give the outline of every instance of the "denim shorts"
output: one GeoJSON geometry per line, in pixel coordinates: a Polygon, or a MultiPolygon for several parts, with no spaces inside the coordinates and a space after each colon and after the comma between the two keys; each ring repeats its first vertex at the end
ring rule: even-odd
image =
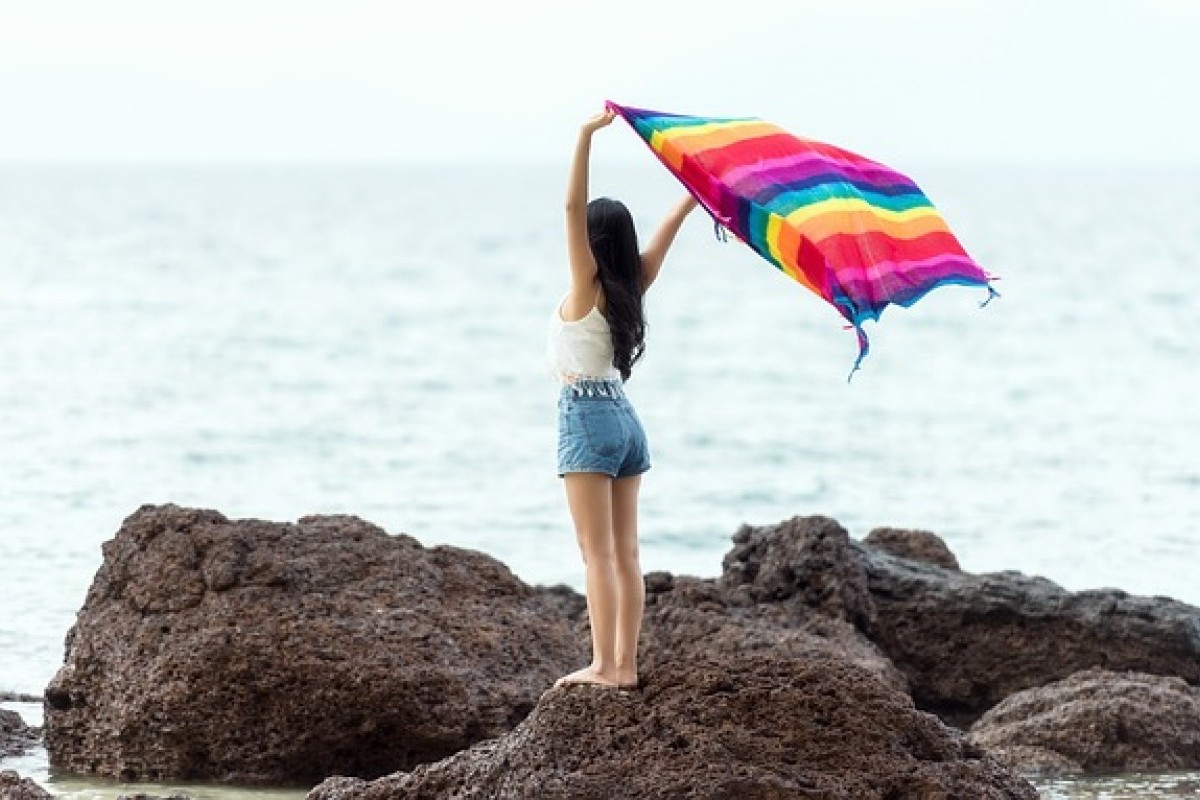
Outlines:
{"type": "Polygon", "coordinates": [[[558,402],[558,476],[562,477],[569,472],[597,472],[620,478],[641,474],[650,468],[649,448],[643,427],[619,380],[584,379],[563,386],[558,402]]]}

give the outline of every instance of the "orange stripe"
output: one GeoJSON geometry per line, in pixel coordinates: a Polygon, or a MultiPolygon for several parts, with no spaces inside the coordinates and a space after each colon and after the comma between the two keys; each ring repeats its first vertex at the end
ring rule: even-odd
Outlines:
{"type": "Polygon", "coordinates": [[[771,215],[767,230],[768,246],[777,259],[783,264],[784,270],[791,277],[817,294],[822,295],[821,291],[803,270],[795,266],[798,260],[801,238],[801,233],[795,226],[784,224],[778,215],[771,215]]]}
{"type": "MultiPolygon", "coordinates": [[[[675,170],[681,169],[684,156],[695,155],[704,150],[721,147],[738,142],[781,133],[781,129],[769,123],[756,121],[748,122],[726,123],[706,131],[682,127],[663,132],[655,132],[652,146],[659,151],[664,159],[675,170]]],[[[709,126],[697,126],[703,129],[709,126]]]]}
{"type": "Polygon", "coordinates": [[[834,211],[811,218],[798,225],[799,232],[815,242],[819,242],[830,236],[842,234],[858,234],[870,232],[879,232],[896,239],[913,239],[935,232],[950,232],[943,218],[938,215],[927,215],[915,217],[904,221],[894,221],[874,214],[867,210],[849,211],[834,211]]]}

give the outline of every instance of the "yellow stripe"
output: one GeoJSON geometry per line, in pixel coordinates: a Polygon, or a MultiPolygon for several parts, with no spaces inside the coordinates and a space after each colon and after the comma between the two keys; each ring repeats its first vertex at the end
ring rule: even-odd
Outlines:
{"type": "Polygon", "coordinates": [[[718,122],[689,126],[682,126],[653,132],[649,144],[673,169],[680,170],[684,155],[693,155],[707,149],[724,146],[739,141],[771,135],[783,132],[776,125],[756,120],[718,122]]]}
{"type": "Polygon", "coordinates": [[[859,234],[878,232],[896,239],[913,239],[935,232],[949,233],[949,229],[943,219],[936,213],[917,215],[898,221],[864,210],[850,212],[852,219],[848,221],[845,212],[832,212],[807,219],[799,226],[804,235],[815,242],[819,242],[831,236],[848,233],[859,234]]]}
{"type": "Polygon", "coordinates": [[[816,293],[821,294],[820,290],[811,283],[803,273],[790,263],[790,259],[785,258],[779,247],[780,234],[783,218],[775,214],[769,214],[766,231],[766,240],[769,252],[782,267],[783,271],[792,278],[816,293]]]}
{"type": "Polygon", "coordinates": [[[924,217],[940,217],[939,213],[932,206],[921,206],[898,211],[876,206],[861,198],[832,198],[805,205],[785,216],[790,224],[802,225],[811,219],[831,213],[841,214],[863,212],[890,222],[900,223],[924,217]]]}

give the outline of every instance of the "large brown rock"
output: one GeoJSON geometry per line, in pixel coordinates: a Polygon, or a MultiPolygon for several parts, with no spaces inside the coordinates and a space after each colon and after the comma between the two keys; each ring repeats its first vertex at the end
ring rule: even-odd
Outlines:
{"type": "Polygon", "coordinates": [[[15,771],[0,771],[0,800],[52,800],[52,795],[31,779],[23,778],[15,771]]]}
{"type": "Polygon", "coordinates": [[[743,528],[736,534],[719,582],[732,596],[744,595],[759,604],[804,605],[855,625],[904,673],[917,705],[965,728],[985,711],[1015,691],[1048,683],[1092,666],[1179,676],[1193,684],[1200,683],[1200,609],[1163,597],[1136,597],[1114,589],[1070,593],[1047,579],[1010,572],[975,575],[936,564],[949,562],[938,543],[919,532],[876,532],[876,545],[852,540],[836,521],[823,517],[796,517],[775,525],[743,528]]]}
{"type": "Polygon", "coordinates": [[[731,653],[661,664],[643,675],[643,689],[631,693],[581,685],[548,690],[535,709],[514,731],[443,760],[371,782],[345,778],[328,779],[310,793],[307,800],[528,800],[662,800],[673,797],[694,800],[791,800],[798,797],[831,800],[887,800],[1037,798],[1032,786],[968,743],[962,734],[914,708],[909,697],[889,687],[865,669],[836,658],[815,657],[803,662],[754,654],[731,653]]]}
{"type": "Polygon", "coordinates": [[[1180,679],[1133,672],[1120,673],[1103,670],[1087,670],[1046,686],[1021,691],[1009,697],[987,712],[971,729],[969,739],[1021,771],[1050,773],[1079,772],[1097,773],[1188,770],[1200,769],[1200,690],[1180,679]]]}
{"type": "Polygon", "coordinates": [[[1138,597],[1113,589],[1070,593],[1047,579],[1014,572],[974,574],[944,569],[859,545],[860,558],[866,569],[876,617],[868,635],[907,677],[917,705],[965,728],[985,711],[1014,692],[1055,681],[1091,667],[1179,676],[1191,683],[1200,683],[1200,609],[1166,597],[1138,597]]]}
{"type": "Polygon", "coordinates": [[[439,758],[510,729],[528,713],[545,687],[587,657],[583,645],[561,612],[571,593],[535,590],[515,577],[504,565],[480,553],[452,547],[425,547],[407,535],[392,536],[359,518],[344,516],[305,517],[295,524],[227,519],[217,512],[166,506],[140,508],[103,547],[104,559],[68,639],[67,660],[46,691],[46,742],[53,768],[131,780],[195,779],[259,783],[312,783],[334,773],[372,777],[439,758]]]}
{"type": "Polygon", "coordinates": [[[835,655],[864,667],[898,691],[907,692],[907,680],[869,639],[846,620],[817,611],[803,604],[753,600],[747,592],[733,591],[717,580],[671,575],[664,572],[652,572],[646,576],[647,593],[640,648],[640,669],[645,670],[681,659],[704,657],[713,652],[756,654],[781,659],[807,660],[815,656],[835,655]]]}
{"type": "Polygon", "coordinates": [[[37,730],[26,725],[20,715],[16,712],[0,708],[0,758],[22,755],[27,749],[38,741],[39,737],[37,730]]]}
{"type": "Polygon", "coordinates": [[[757,604],[770,603],[802,604],[836,618],[840,618],[865,631],[873,628],[875,611],[866,571],[854,543],[844,528],[833,519],[818,516],[792,518],[773,525],[755,527],[744,524],[733,536],[734,547],[724,557],[720,585],[735,596],[740,596],[757,604]]]}

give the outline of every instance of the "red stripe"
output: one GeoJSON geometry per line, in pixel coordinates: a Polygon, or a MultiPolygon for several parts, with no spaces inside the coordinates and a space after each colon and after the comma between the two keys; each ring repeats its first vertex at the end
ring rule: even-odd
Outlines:
{"type": "MultiPolygon", "coordinates": [[[[970,258],[957,239],[951,234],[944,232],[933,232],[914,239],[896,239],[878,231],[861,234],[838,234],[812,244],[824,260],[826,267],[835,271],[844,266],[860,267],[882,261],[896,261],[923,260],[942,255],[956,255],[970,258]]],[[[812,258],[812,250],[801,249],[802,253],[812,258]]]]}

